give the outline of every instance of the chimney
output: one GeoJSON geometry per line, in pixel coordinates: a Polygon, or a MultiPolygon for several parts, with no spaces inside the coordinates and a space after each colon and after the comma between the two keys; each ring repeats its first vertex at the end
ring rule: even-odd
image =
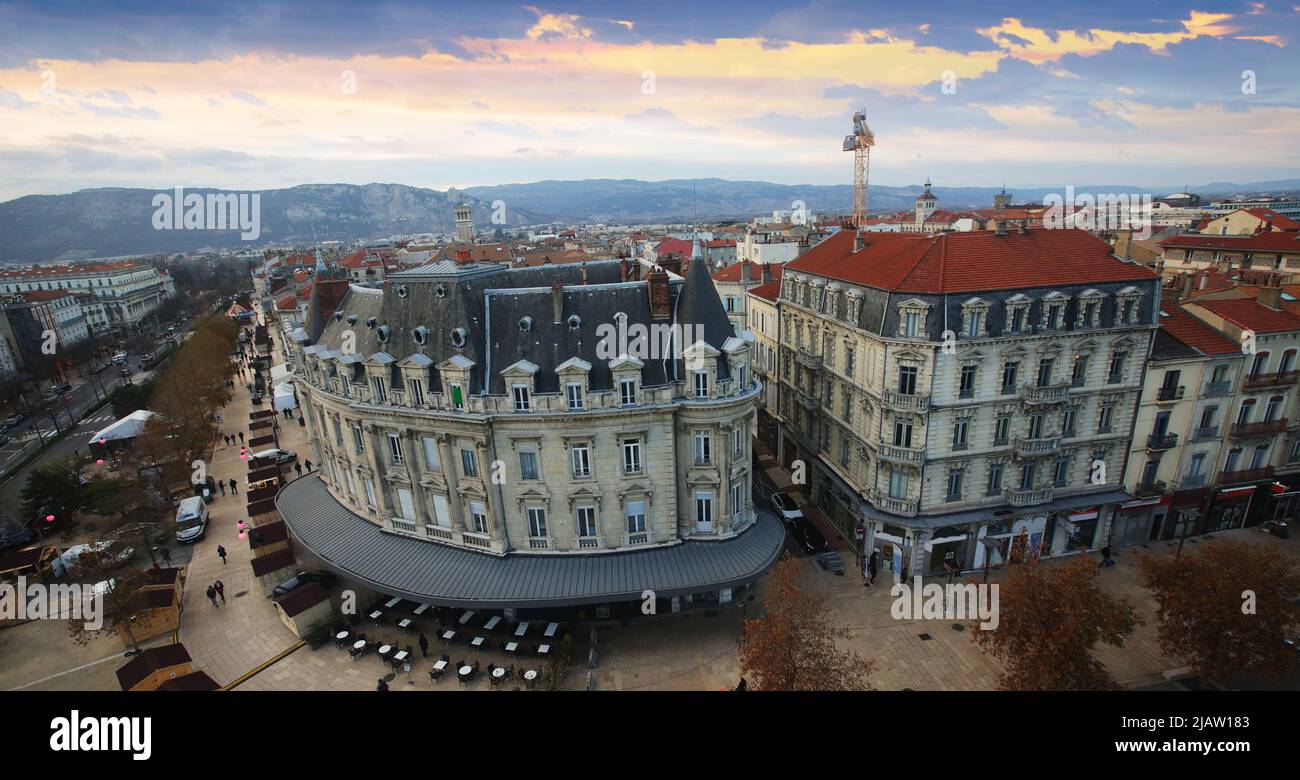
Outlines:
{"type": "Polygon", "coordinates": [[[1131,244],[1132,238],[1132,230],[1127,228],[1117,230],[1115,235],[1114,254],[1122,260],[1126,260],[1130,259],[1131,244]]]}
{"type": "Polygon", "coordinates": [[[864,247],[865,242],[862,229],[855,230],[855,236],[853,252],[856,253],[861,251],[864,247]]]}
{"type": "Polygon", "coordinates": [[[620,281],[624,282],[628,281],[629,272],[628,261],[624,259],[620,261],[620,281]]]}
{"type": "Polygon", "coordinates": [[[1023,222],[1019,223],[1018,231],[1020,235],[1029,235],[1029,231],[1027,222],[1023,222]]]}
{"type": "Polygon", "coordinates": [[[1181,299],[1185,300],[1190,297],[1193,285],[1193,279],[1192,275],[1188,274],[1184,275],[1182,289],[1181,299]]]}
{"type": "Polygon", "coordinates": [[[588,284],[588,272],[587,265],[584,261],[581,265],[581,282],[584,286],[588,284]]]}
{"type": "Polygon", "coordinates": [[[552,283],[551,287],[552,291],[553,321],[554,324],[561,324],[563,321],[564,297],[564,286],[563,282],[557,280],[552,283]]]}
{"type": "Polygon", "coordinates": [[[751,275],[750,262],[748,259],[742,260],[742,268],[740,276],[740,280],[743,286],[747,286],[752,277],[751,275]]]}
{"type": "Polygon", "coordinates": [[[671,316],[671,311],[669,299],[669,284],[668,275],[664,270],[657,268],[647,275],[647,286],[652,320],[667,319],[671,316]]]}
{"type": "Polygon", "coordinates": [[[996,224],[995,235],[1001,237],[1007,236],[1006,225],[1004,221],[999,220],[996,224]]]}
{"type": "Polygon", "coordinates": [[[1208,271],[1204,271],[1200,273],[1200,279],[1198,289],[1204,290],[1208,282],[1208,277],[1209,279],[1208,271]]]}
{"type": "Polygon", "coordinates": [[[773,274],[772,273],[771,264],[763,264],[761,267],[761,280],[763,284],[769,283],[772,279],[773,274]]]}
{"type": "Polygon", "coordinates": [[[1258,288],[1257,299],[1259,303],[1275,311],[1280,311],[1281,295],[1282,291],[1280,287],[1271,285],[1265,285],[1258,288]]]}

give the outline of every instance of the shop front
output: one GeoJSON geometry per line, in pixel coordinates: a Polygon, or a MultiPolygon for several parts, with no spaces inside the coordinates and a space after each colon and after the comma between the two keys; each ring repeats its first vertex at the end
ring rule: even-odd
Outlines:
{"type": "Polygon", "coordinates": [[[1129,501],[1118,505],[1112,526],[1108,544],[1112,547],[1119,547],[1143,544],[1157,537],[1159,530],[1164,524],[1169,511],[1170,496],[1165,496],[1129,501]]]}
{"type": "Polygon", "coordinates": [[[1258,488],[1257,484],[1250,484],[1219,489],[1216,492],[1205,522],[1199,532],[1206,533],[1243,527],[1245,519],[1258,488]]]}

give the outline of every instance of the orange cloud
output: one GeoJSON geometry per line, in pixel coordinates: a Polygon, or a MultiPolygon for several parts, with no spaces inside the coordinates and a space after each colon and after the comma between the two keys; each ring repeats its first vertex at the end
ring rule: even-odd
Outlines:
{"type": "Polygon", "coordinates": [[[1182,31],[1158,33],[1128,32],[1098,29],[1091,29],[1082,33],[1071,30],[1050,30],[1025,26],[1019,19],[1006,17],[1000,25],[976,30],[1016,58],[1037,63],[1055,61],[1066,55],[1091,56],[1108,51],[1121,44],[1133,44],[1147,47],[1154,53],[1165,53],[1168,46],[1201,37],[1227,37],[1237,30],[1225,23],[1232,18],[1232,14],[1191,11],[1188,19],[1181,22],[1182,31]]]}

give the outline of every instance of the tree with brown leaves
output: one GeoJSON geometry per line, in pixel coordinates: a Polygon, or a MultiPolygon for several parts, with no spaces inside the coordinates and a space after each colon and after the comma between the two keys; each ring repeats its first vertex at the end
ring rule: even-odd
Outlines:
{"type": "Polygon", "coordinates": [[[841,649],[837,643],[850,637],[848,631],[831,623],[827,613],[824,596],[809,588],[803,563],[786,555],[778,562],[767,576],[769,590],[764,600],[765,613],[762,617],[746,619],[740,647],[740,669],[749,689],[772,691],[870,690],[869,678],[874,670],[874,663],[854,652],[841,649]]]}
{"type": "Polygon", "coordinates": [[[1196,553],[1175,558],[1141,554],[1138,559],[1145,586],[1152,592],[1158,603],[1159,634],[1162,647],[1169,654],[1185,658],[1199,676],[1223,681],[1236,672],[1256,670],[1280,676],[1286,673],[1294,652],[1285,643],[1300,622],[1300,607],[1293,601],[1300,593],[1300,575],[1294,562],[1273,546],[1236,541],[1217,540],[1200,548],[1196,553]]]}
{"type": "Polygon", "coordinates": [[[1006,666],[998,681],[1003,690],[1080,690],[1113,689],[1118,686],[1093,653],[1098,641],[1120,647],[1140,622],[1128,601],[1110,596],[1094,583],[1099,569],[1090,559],[1080,558],[1064,563],[1044,564],[1033,556],[1022,563],[1007,565],[1005,578],[999,585],[999,621],[997,629],[973,632],[973,640],[1006,666]]]}

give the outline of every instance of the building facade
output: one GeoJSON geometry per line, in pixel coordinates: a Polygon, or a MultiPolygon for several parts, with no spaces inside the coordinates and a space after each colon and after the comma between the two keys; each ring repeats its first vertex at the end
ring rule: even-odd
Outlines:
{"type": "Polygon", "coordinates": [[[685,281],[634,262],[596,262],[511,269],[494,264],[440,262],[389,276],[382,289],[352,286],[327,318],[309,309],[306,325],[292,333],[294,371],[320,479],[300,480],[280,493],[279,508],[295,537],[346,574],[423,602],[553,610],[589,605],[618,610],[650,593],[673,612],[692,602],[724,603],[774,563],[784,537],[775,519],[754,509],[750,480],[750,428],[762,386],[751,369],[751,343],[734,335],[703,263],[695,263],[685,281]],[[422,567],[385,566],[373,554],[396,545],[422,567]],[[339,528],[321,526],[321,504],[357,547],[339,552],[339,528]],[[458,566],[462,577],[430,580],[425,574],[442,566],[458,566]],[[637,336],[646,331],[669,336],[652,344],[637,336]]]}
{"type": "Polygon", "coordinates": [[[87,325],[98,333],[134,331],[169,298],[175,295],[174,283],[170,275],[153,267],[130,261],[121,262],[43,266],[15,269],[0,273],[0,293],[8,295],[39,291],[67,291],[82,295],[81,304],[85,314],[87,325]]]}
{"type": "Polygon", "coordinates": [[[965,570],[998,563],[1012,555],[1013,544],[1050,556],[1104,545],[1112,513],[1130,497],[1121,490],[1128,444],[1158,307],[1159,281],[1151,271],[1114,257],[1105,243],[1080,230],[1024,229],[932,235],[838,233],[787,266],[781,287],[777,419],[780,430],[778,457],[788,468],[800,461],[810,474],[807,488],[843,536],[878,552],[897,575],[942,573],[946,564],[965,570]]]}

